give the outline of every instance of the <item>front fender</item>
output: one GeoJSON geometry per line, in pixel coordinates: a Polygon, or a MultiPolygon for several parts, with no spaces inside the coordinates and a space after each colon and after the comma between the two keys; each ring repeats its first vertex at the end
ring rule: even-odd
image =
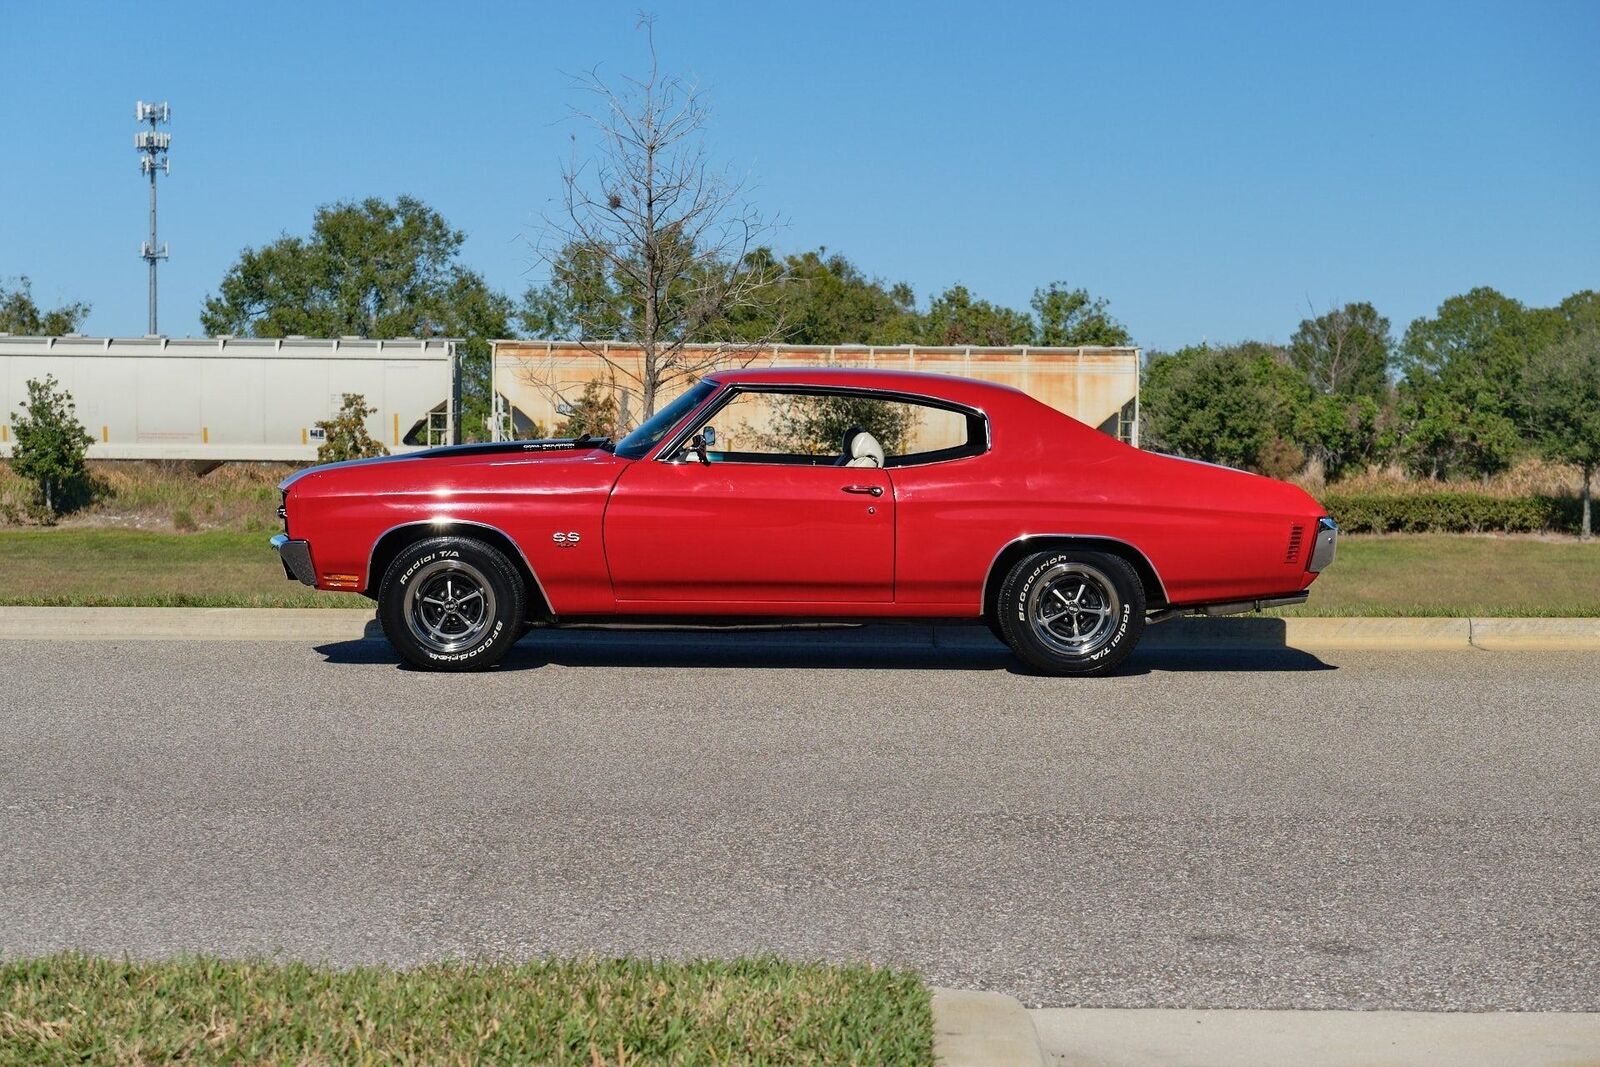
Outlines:
{"type": "Polygon", "coordinates": [[[602,518],[612,485],[627,462],[601,452],[606,460],[563,463],[519,460],[448,467],[425,473],[425,465],[398,464],[323,470],[290,486],[286,506],[291,536],[309,541],[319,589],[375,592],[382,577],[379,545],[399,531],[414,531],[419,538],[449,531],[491,530],[508,541],[553,613],[606,613],[615,607],[603,543],[602,518]]]}

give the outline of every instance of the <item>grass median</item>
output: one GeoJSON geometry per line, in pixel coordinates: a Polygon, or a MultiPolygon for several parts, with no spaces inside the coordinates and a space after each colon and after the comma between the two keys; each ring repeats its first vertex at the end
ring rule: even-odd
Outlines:
{"type": "Polygon", "coordinates": [[[1581,543],[1575,539],[1479,535],[1394,535],[1350,535],[1340,539],[1335,563],[1313,585],[1309,602],[1281,614],[1306,616],[1600,617],[1600,542],[1581,543]]]}
{"type": "Polygon", "coordinates": [[[409,969],[372,968],[334,969],[293,962],[201,958],[154,962],[113,961],[69,954],[0,962],[0,1062],[8,1064],[104,1063],[543,1063],[572,1065],[881,1064],[920,1067],[933,1064],[930,990],[912,973],[857,965],[795,964],[773,959],[733,961],[546,961],[513,966],[435,964],[409,969]]]}
{"type": "MultiPolygon", "coordinates": [[[[370,602],[354,595],[321,593],[287,580],[263,533],[212,531],[188,534],[85,527],[0,531],[0,604],[83,606],[364,607],[370,602]]],[[[1315,584],[1310,602],[1285,614],[1323,616],[1600,616],[1600,543],[1582,544],[1573,539],[1459,535],[1367,535],[1342,538],[1336,563],[1315,584]]]]}
{"type": "Polygon", "coordinates": [[[187,534],[93,527],[0,531],[0,603],[14,605],[63,606],[230,607],[360,607],[369,604],[363,597],[317,591],[288,580],[265,532],[212,531],[187,534]]]}

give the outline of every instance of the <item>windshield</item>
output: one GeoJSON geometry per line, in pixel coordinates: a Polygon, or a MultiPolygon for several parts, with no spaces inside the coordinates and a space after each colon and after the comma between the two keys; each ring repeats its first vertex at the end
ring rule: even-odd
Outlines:
{"type": "Polygon", "coordinates": [[[641,459],[685,417],[716,391],[717,385],[712,381],[702,380],[663,408],[658,411],[618,443],[615,449],[617,455],[630,459],[641,459]]]}

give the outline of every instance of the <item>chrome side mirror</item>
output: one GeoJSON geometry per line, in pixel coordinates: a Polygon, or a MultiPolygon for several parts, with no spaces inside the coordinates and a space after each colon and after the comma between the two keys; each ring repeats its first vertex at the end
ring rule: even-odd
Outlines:
{"type": "Polygon", "coordinates": [[[699,461],[703,464],[709,465],[710,461],[707,454],[707,442],[704,434],[695,434],[689,443],[690,450],[695,454],[699,461]]]}
{"type": "Polygon", "coordinates": [[[714,426],[707,425],[703,429],[701,433],[704,443],[708,448],[715,447],[717,440],[717,433],[714,426]]]}

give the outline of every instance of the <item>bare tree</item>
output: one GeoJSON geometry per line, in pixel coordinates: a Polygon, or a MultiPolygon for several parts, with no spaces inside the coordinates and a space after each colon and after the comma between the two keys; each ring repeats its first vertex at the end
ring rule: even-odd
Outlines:
{"type": "Polygon", "coordinates": [[[653,414],[661,391],[716,367],[750,360],[779,333],[776,321],[760,336],[729,340],[728,320],[754,311],[773,280],[771,273],[751,266],[751,254],[771,227],[745,199],[746,181],[710,163],[702,138],[709,114],[697,85],[661,72],[650,17],[640,18],[649,48],[648,74],[609,85],[594,71],[577,78],[590,106],[574,108],[573,116],[598,135],[591,159],[575,159],[563,169],[564,199],[559,218],[547,218],[538,254],[551,270],[547,293],[558,292],[562,314],[581,341],[611,339],[637,345],[644,355],[638,369],[609,358],[598,344],[584,346],[608,364],[615,378],[637,384],[644,418],[653,414]],[[684,348],[697,340],[727,341],[711,351],[684,348]]]}

